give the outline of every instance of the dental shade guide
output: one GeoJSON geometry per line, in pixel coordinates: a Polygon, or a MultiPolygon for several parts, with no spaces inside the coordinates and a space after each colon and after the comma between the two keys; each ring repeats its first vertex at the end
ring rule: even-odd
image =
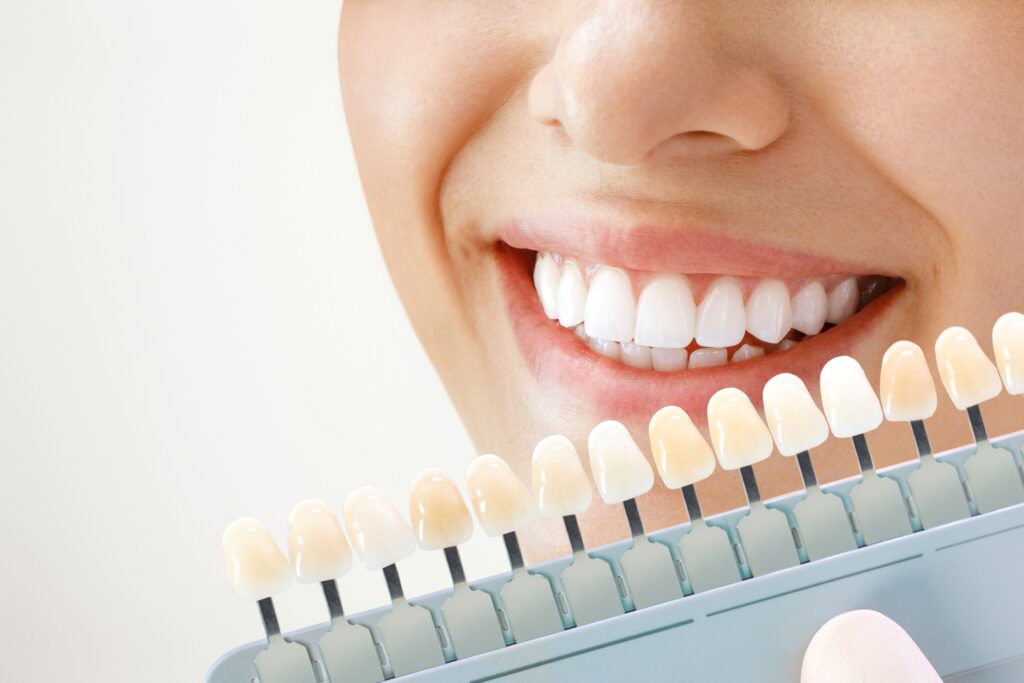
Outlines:
{"type": "Polygon", "coordinates": [[[741,577],[733,545],[726,530],[706,524],[694,484],[708,478],[715,471],[716,461],[713,451],[685,411],[677,406],[666,406],[655,413],[649,422],[648,433],[658,474],[667,488],[680,490],[689,518],[689,528],[677,543],[684,586],[693,594],[740,581],[741,577]]]}
{"type": "Polygon", "coordinates": [[[828,424],[802,381],[794,375],[785,373],[769,379],[763,390],[763,402],[769,428],[778,450],[782,455],[796,457],[805,488],[805,498],[794,507],[793,514],[807,562],[855,549],[857,544],[849,516],[842,499],[830,493],[820,491],[809,451],[825,442],[829,434],[828,424]]]}
{"type": "Polygon", "coordinates": [[[633,545],[620,556],[619,561],[627,588],[628,600],[624,600],[625,609],[639,609],[682,597],[681,581],[667,545],[648,540],[636,503],[635,498],[646,493],[654,486],[654,471],[623,424],[615,421],[605,421],[595,427],[588,437],[588,447],[591,470],[600,495],[607,505],[622,503],[629,526],[633,545]]]}
{"type": "Polygon", "coordinates": [[[966,410],[977,450],[963,463],[970,491],[980,514],[1024,501],[1024,481],[1013,454],[1004,449],[993,447],[990,443],[980,409],[980,404],[998,395],[1003,389],[998,369],[981,349],[973,335],[966,329],[952,326],[940,334],[934,346],[940,377],[949,397],[958,409],[966,410]]]}
{"type": "Polygon", "coordinates": [[[572,555],[571,564],[563,569],[559,577],[571,625],[581,626],[622,614],[624,610],[611,565],[603,559],[590,557],[587,553],[577,517],[590,507],[592,500],[591,484],[587,478],[577,453],[571,442],[563,436],[553,435],[541,440],[535,447],[532,458],[532,493],[539,514],[543,517],[552,518],[561,517],[567,534],[572,555]]]}
{"type": "Polygon", "coordinates": [[[272,597],[286,591],[292,582],[291,567],[267,530],[257,520],[242,518],[226,527],[223,538],[224,559],[229,579],[238,597],[244,601],[257,603],[266,639],[266,645],[253,660],[258,683],[318,683],[309,652],[303,645],[286,641],[282,636],[272,597]]]}
{"type": "Polygon", "coordinates": [[[413,552],[416,546],[411,529],[391,502],[375,489],[363,486],[349,495],[344,504],[344,516],[349,535],[359,556],[371,571],[382,570],[391,601],[391,610],[380,618],[377,625],[382,641],[383,658],[382,667],[386,676],[399,676],[445,664],[443,646],[430,611],[422,607],[410,604],[406,599],[396,563],[413,552]]]}
{"type": "Polygon", "coordinates": [[[424,550],[443,550],[453,585],[453,594],[442,603],[441,610],[453,658],[461,659],[504,647],[505,642],[492,599],[488,593],[469,588],[457,546],[471,539],[473,528],[472,518],[455,483],[442,470],[431,468],[422,472],[413,480],[409,503],[411,520],[419,547],[424,550]]]}
{"type": "MultiPolygon", "coordinates": [[[[1012,396],[1024,396],[1024,314],[1017,312],[1010,312],[1001,316],[993,327],[992,338],[998,372],[1008,394],[1012,396]]],[[[1019,448],[1015,451],[1018,466],[1024,477],[1024,453],[1019,448]]]]}
{"type": "Polygon", "coordinates": [[[473,509],[479,523],[488,536],[502,536],[512,573],[511,579],[500,588],[499,596],[504,614],[516,643],[520,643],[562,631],[564,626],[551,584],[545,576],[529,573],[526,569],[516,532],[517,528],[524,526],[532,520],[536,512],[530,493],[522,482],[502,459],[495,455],[480,455],[471,462],[467,470],[466,479],[473,509]]]}
{"type": "Polygon", "coordinates": [[[735,388],[726,388],[715,393],[708,402],[708,422],[712,445],[722,469],[739,469],[750,510],[736,525],[745,564],[750,576],[758,576],[801,564],[796,541],[785,512],[768,508],[763,504],[752,465],[769,457],[773,449],[772,437],[746,394],[735,388]]]}
{"type": "Polygon", "coordinates": [[[331,625],[316,644],[328,681],[342,681],[356,683],[379,683],[384,677],[378,652],[370,630],[363,625],[351,624],[346,620],[336,580],[350,571],[352,555],[351,548],[338,520],[325,502],[316,498],[298,503],[289,514],[289,552],[291,564],[296,580],[300,583],[319,583],[327,606],[331,625]]]}
{"type": "Polygon", "coordinates": [[[824,411],[833,435],[838,438],[852,438],[862,476],[861,482],[854,487],[850,494],[856,530],[865,546],[912,533],[910,514],[897,481],[876,473],[865,435],[879,426],[883,418],[881,405],[860,364],[848,356],[841,356],[828,361],[821,370],[820,387],[824,411]]]}

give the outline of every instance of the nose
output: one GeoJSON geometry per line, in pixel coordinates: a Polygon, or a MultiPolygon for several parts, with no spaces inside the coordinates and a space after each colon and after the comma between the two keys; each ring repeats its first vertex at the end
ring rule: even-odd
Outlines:
{"type": "Polygon", "coordinates": [[[729,47],[728,27],[708,28],[708,20],[695,10],[695,3],[685,0],[588,0],[581,3],[563,31],[553,58],[540,69],[530,84],[529,105],[531,116],[541,124],[561,127],[573,143],[596,160],[612,164],[635,165],[665,157],[703,157],[764,149],[783,136],[790,123],[790,109],[786,91],[776,78],[729,47]]]}

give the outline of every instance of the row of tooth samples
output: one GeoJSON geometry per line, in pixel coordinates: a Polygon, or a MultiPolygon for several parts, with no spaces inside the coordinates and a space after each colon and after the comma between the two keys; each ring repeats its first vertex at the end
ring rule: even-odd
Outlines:
{"type": "Polygon", "coordinates": [[[793,335],[817,335],[828,323],[837,324],[845,321],[889,286],[886,278],[831,277],[811,279],[791,286],[779,279],[764,279],[751,284],[734,277],[720,277],[708,283],[698,301],[688,278],[676,274],[630,275],[621,269],[604,266],[585,266],[575,260],[548,253],[538,253],[534,268],[534,284],[546,316],[573,330],[597,352],[638,368],[666,371],[713,366],[742,361],[794,345],[793,335]],[[693,341],[700,347],[688,351],[693,341]]]}
{"type": "Polygon", "coordinates": [[[591,481],[572,442],[558,434],[539,441],[532,455],[532,492],[498,455],[476,457],[465,473],[470,505],[484,533],[503,539],[512,573],[500,589],[485,591],[467,585],[458,549],[473,534],[473,518],[455,482],[439,469],[426,469],[413,480],[409,500],[410,526],[390,501],[368,486],[352,492],[343,505],[346,532],[326,503],[315,499],[298,504],[289,515],[289,561],[260,523],[246,518],[232,523],[224,533],[225,560],[230,582],[241,600],[258,602],[269,645],[255,661],[261,682],[316,680],[305,647],[282,640],[272,600],[293,582],[321,583],[331,626],[318,645],[327,680],[378,681],[435,666],[727,584],[951,522],[1024,501],[1024,480],[1012,453],[990,445],[979,406],[1003,391],[1024,395],[1024,314],[1003,315],[993,329],[994,365],[965,328],[948,328],[936,340],[935,355],[941,382],[954,405],[967,413],[978,446],[961,468],[933,458],[924,422],[937,410],[937,391],[922,348],[908,341],[895,342],[884,355],[877,395],[860,365],[847,355],[830,360],[820,373],[821,409],[798,376],[776,375],[763,386],[763,418],[746,394],[735,388],[720,389],[707,403],[708,442],[683,408],[669,406],[657,411],[648,424],[654,469],[624,426],[612,420],[596,425],[586,444],[591,475],[604,504],[621,505],[633,538],[629,548],[616,557],[588,554],[576,518],[592,505],[591,481]],[[372,628],[347,621],[335,581],[349,570],[353,559],[349,541],[369,569],[382,571],[393,605],[372,628]],[[396,563],[416,549],[444,552],[454,590],[437,611],[407,602],[396,563]],[[527,572],[516,535],[537,516],[562,519],[573,555],[555,574],[527,572]],[[676,546],[648,539],[635,500],[654,486],[655,470],[666,488],[679,490],[691,521],[676,546]],[[866,436],[885,420],[910,423],[920,461],[904,483],[875,472],[866,436]],[[820,490],[809,453],[830,437],[850,439],[863,476],[847,495],[820,490]],[[753,466],[776,451],[797,461],[806,492],[792,509],[776,509],[762,503],[753,466]],[[693,485],[709,477],[717,467],[739,471],[749,504],[733,521],[705,520],[693,485]]]}

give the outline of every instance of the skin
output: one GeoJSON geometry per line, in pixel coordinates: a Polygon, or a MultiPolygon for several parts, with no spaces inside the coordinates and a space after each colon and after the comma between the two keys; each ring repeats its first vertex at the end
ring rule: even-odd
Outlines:
{"type": "MultiPolygon", "coordinates": [[[[1002,312],[1024,308],[1019,272],[1024,233],[1024,5],[1001,0],[708,2],[614,0],[485,2],[478,0],[346,0],[340,20],[339,61],[346,116],[374,226],[398,293],[479,450],[503,455],[528,482],[532,445],[550,433],[565,433],[585,456],[586,433],[601,419],[621,418],[647,451],[646,419],[639,415],[602,415],[537,381],[517,342],[497,261],[497,224],[520,216],[582,210],[614,220],[713,219],[714,230],[728,236],[860,264],[862,274],[893,274],[905,282],[883,314],[845,351],[858,359],[876,384],[882,353],[896,339],[915,340],[929,355],[938,332],[954,323],[972,330],[989,354],[991,325],[1002,312]]],[[[963,444],[971,438],[965,417],[954,410],[940,388],[940,412],[927,424],[937,450],[963,444]]],[[[878,466],[905,460],[914,454],[909,426],[888,423],[870,437],[878,466]]],[[[697,486],[707,513],[723,510],[742,502],[738,473],[720,471],[697,486]]],[[[589,545],[627,535],[621,512],[597,503],[581,522],[589,545]]],[[[832,440],[814,453],[820,479],[828,481],[857,472],[849,442],[832,440]]],[[[794,461],[776,456],[756,466],[764,495],[777,495],[801,486],[794,461]]],[[[650,529],[684,518],[678,494],[657,487],[639,502],[650,529]]],[[[984,406],[991,434],[1021,429],[1021,398],[1003,396],[984,406]]],[[[525,536],[557,540],[527,544],[528,560],[566,551],[557,524],[540,522],[525,536]]],[[[581,237],[576,228],[565,235],[568,243],[581,237]]]]}

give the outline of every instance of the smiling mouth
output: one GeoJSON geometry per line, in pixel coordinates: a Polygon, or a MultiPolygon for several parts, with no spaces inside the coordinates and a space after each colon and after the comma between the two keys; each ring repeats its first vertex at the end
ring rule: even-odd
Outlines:
{"type": "Polygon", "coordinates": [[[627,230],[603,224],[568,225],[563,221],[510,222],[499,230],[496,254],[510,317],[521,351],[541,387],[608,416],[621,418],[649,412],[669,403],[696,410],[718,389],[732,385],[756,397],[769,377],[788,371],[810,380],[831,357],[851,353],[857,342],[880,328],[878,322],[905,288],[902,279],[890,273],[874,273],[862,266],[684,228],[634,227],[627,230]]]}

